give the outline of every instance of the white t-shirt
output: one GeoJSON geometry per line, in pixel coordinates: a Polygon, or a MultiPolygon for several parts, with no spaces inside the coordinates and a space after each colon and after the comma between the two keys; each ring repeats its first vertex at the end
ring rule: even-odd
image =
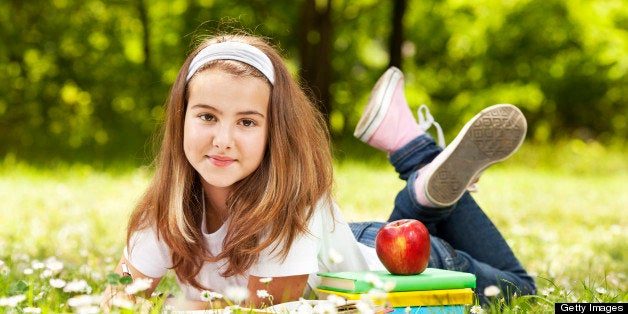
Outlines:
{"type": "MultiPolygon", "coordinates": [[[[227,286],[247,287],[249,274],[260,277],[277,277],[310,274],[308,281],[309,289],[315,288],[320,281],[316,272],[369,270],[369,265],[362,254],[373,250],[357,243],[348,225],[335,203],[330,204],[320,200],[313,215],[308,224],[309,232],[295,239],[284,262],[274,254],[269,253],[275,247],[272,245],[259,255],[259,261],[255,264],[243,275],[224,278],[220,274],[225,270],[225,260],[214,263],[205,262],[196,278],[202,285],[218,292],[223,292],[227,286]]],[[[157,238],[156,229],[150,228],[133,233],[130,241],[131,251],[127,247],[124,251],[125,258],[139,271],[144,275],[155,278],[162,278],[172,266],[170,250],[162,240],[157,238]]],[[[203,235],[210,250],[216,254],[222,251],[222,242],[225,237],[229,222],[225,222],[216,232],[209,234],[206,230],[205,218],[203,218],[202,229],[203,235]]],[[[200,291],[192,286],[178,282],[188,300],[200,300],[200,291]]]]}

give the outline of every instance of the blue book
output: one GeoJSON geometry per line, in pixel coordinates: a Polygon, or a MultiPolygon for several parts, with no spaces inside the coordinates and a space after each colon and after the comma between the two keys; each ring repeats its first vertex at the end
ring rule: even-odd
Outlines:
{"type": "Polygon", "coordinates": [[[390,313],[395,314],[465,314],[465,305],[445,305],[443,306],[427,306],[405,307],[394,307],[390,313]]]}

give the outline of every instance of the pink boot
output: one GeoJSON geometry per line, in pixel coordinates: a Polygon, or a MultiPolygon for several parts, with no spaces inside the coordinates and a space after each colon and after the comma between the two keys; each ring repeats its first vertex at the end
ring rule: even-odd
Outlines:
{"type": "Polygon", "coordinates": [[[482,171],[492,164],[503,160],[514,154],[524,140],[527,128],[527,122],[521,111],[513,105],[507,104],[501,104],[486,108],[479,113],[466,124],[456,138],[429,164],[419,170],[419,175],[414,183],[417,200],[424,206],[437,207],[451,206],[459,200],[470,185],[476,181],[482,171]]]}
{"type": "Polygon", "coordinates": [[[406,101],[403,89],[404,87],[404,77],[402,72],[396,67],[390,67],[378,80],[375,85],[363,113],[354,132],[354,136],[358,138],[362,141],[374,147],[389,153],[393,152],[400,148],[416,137],[424,133],[424,130],[420,128],[413,116],[406,101]]]}

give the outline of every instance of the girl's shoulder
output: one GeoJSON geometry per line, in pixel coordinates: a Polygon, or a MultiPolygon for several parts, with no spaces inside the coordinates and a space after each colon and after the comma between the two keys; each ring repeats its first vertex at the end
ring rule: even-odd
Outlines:
{"type": "Polygon", "coordinates": [[[323,201],[318,203],[312,220],[310,224],[310,230],[314,236],[318,241],[318,248],[319,271],[326,272],[330,271],[351,270],[361,270],[368,269],[368,265],[354,236],[348,223],[345,219],[339,207],[332,198],[328,201],[323,201]]]}
{"type": "Polygon", "coordinates": [[[346,224],[346,221],[339,207],[333,198],[321,198],[316,204],[312,219],[313,218],[319,220],[319,222],[326,226],[332,226],[338,223],[346,224]]]}
{"type": "Polygon", "coordinates": [[[355,238],[354,238],[347,222],[335,201],[331,198],[320,199],[316,206],[314,212],[308,224],[309,232],[311,234],[324,242],[331,241],[355,242],[355,238]],[[349,236],[349,239],[343,239],[348,236],[349,236]]]}
{"type": "Polygon", "coordinates": [[[125,258],[138,270],[149,277],[158,278],[162,277],[172,265],[172,261],[170,255],[170,248],[159,235],[157,229],[151,227],[134,231],[129,240],[128,246],[124,251],[125,258]]]}

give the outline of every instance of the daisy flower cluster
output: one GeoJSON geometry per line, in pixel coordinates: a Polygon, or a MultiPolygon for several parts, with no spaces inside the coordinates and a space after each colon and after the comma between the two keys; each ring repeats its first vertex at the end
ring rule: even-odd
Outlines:
{"type": "MultiPolygon", "coordinates": [[[[15,254],[0,260],[0,312],[7,313],[101,313],[102,296],[100,293],[108,284],[112,284],[111,279],[99,272],[86,265],[79,266],[67,265],[54,256],[42,260],[38,259],[32,259],[26,254],[15,254]]],[[[130,301],[123,293],[110,299],[110,306],[114,313],[123,310],[135,311],[138,307],[137,302],[130,301]]],[[[129,294],[135,294],[150,287],[152,281],[144,279],[138,279],[129,284],[120,284],[120,289],[129,294]]]]}
{"type": "Polygon", "coordinates": [[[15,254],[7,258],[0,260],[0,275],[2,284],[0,284],[0,310],[7,312],[40,313],[42,312],[99,312],[97,297],[92,296],[94,286],[103,278],[101,274],[94,272],[88,267],[78,267],[78,269],[68,269],[64,263],[55,257],[50,257],[43,260],[33,259],[23,254],[15,254]],[[86,308],[91,308],[91,310],[85,311],[86,308]]]}

